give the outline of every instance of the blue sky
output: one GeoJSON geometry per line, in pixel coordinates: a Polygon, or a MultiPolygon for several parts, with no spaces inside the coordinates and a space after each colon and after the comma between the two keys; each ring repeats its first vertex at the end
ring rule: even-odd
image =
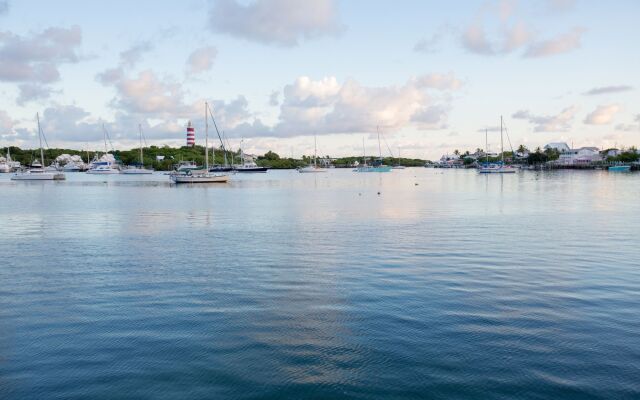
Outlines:
{"type": "MultiPolygon", "coordinates": [[[[149,144],[183,145],[186,121],[192,118],[197,130],[197,140],[202,143],[203,101],[211,101],[217,121],[235,146],[244,137],[247,151],[310,154],[316,133],[320,153],[336,155],[360,154],[364,136],[369,154],[378,148],[374,133],[378,125],[393,153],[400,147],[403,155],[433,159],[453,150],[484,147],[484,128],[494,129],[503,114],[513,145],[523,143],[532,148],[560,139],[576,146],[627,146],[640,144],[640,113],[638,89],[640,54],[634,42],[639,36],[640,3],[631,0],[610,2],[580,0],[490,1],[440,2],[436,1],[230,0],[172,2],[144,1],[112,1],[108,2],[0,0],[0,146],[13,145],[28,147],[36,144],[34,116],[39,111],[51,147],[99,148],[104,123],[118,148],[136,147],[138,122],[143,125],[149,144]]],[[[496,150],[500,135],[490,132],[490,149],[496,150]]]]}

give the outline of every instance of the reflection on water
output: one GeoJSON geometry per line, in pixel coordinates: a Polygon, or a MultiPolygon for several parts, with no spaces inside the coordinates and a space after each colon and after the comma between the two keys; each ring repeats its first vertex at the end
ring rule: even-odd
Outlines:
{"type": "Polygon", "coordinates": [[[165,175],[130,177],[68,174],[65,182],[13,182],[0,174],[0,399],[39,398],[428,398],[638,398],[640,391],[636,373],[640,367],[640,317],[640,272],[637,260],[640,187],[637,174],[609,174],[605,171],[526,172],[507,176],[486,176],[470,171],[415,168],[384,174],[356,174],[345,169],[310,175],[287,171],[235,176],[229,184],[174,186],[165,175]]]}

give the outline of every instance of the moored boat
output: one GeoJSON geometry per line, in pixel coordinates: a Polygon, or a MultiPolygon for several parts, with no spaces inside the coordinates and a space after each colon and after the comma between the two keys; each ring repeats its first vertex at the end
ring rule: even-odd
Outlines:
{"type": "Polygon", "coordinates": [[[630,171],[631,167],[632,166],[626,165],[617,165],[613,166],[609,166],[608,168],[608,171],[615,172],[626,172],[630,171]]]}
{"type": "Polygon", "coordinates": [[[65,180],[65,173],[48,171],[43,168],[44,162],[44,154],[42,144],[42,139],[43,135],[40,124],[39,118],[39,114],[36,115],[37,120],[39,141],[40,143],[40,161],[34,161],[31,168],[25,171],[18,172],[11,177],[11,180],[25,181],[42,180],[65,180]]]}
{"type": "Polygon", "coordinates": [[[209,108],[208,103],[205,102],[205,165],[204,169],[188,169],[182,172],[178,172],[170,174],[170,178],[175,184],[196,183],[225,183],[229,181],[229,175],[221,173],[213,173],[209,171],[208,139],[208,128],[209,108]]]}

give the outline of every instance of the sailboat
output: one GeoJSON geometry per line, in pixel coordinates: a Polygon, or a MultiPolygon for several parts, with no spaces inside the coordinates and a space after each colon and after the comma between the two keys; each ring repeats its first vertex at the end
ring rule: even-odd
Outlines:
{"type": "Polygon", "coordinates": [[[177,184],[180,183],[227,183],[230,177],[226,174],[211,173],[209,170],[208,141],[208,120],[209,108],[208,103],[205,102],[205,169],[194,169],[188,170],[184,173],[174,173],[170,175],[171,180],[177,184]]]}
{"type": "Polygon", "coordinates": [[[379,158],[373,161],[372,165],[368,165],[366,161],[365,147],[364,142],[364,137],[363,140],[363,166],[358,167],[353,171],[358,172],[392,172],[392,167],[383,164],[383,161],[381,151],[380,134],[379,129],[377,129],[379,150],[379,158]]]}
{"type": "Polygon", "coordinates": [[[392,167],[392,169],[403,169],[407,168],[405,166],[400,164],[400,158],[401,160],[400,153],[400,148],[398,148],[398,157],[397,164],[392,167]]]}
{"type": "Polygon", "coordinates": [[[119,169],[115,168],[112,163],[108,158],[107,136],[107,132],[105,127],[103,123],[103,136],[105,147],[105,153],[103,157],[99,159],[97,157],[97,152],[93,160],[90,164],[90,169],[85,173],[90,174],[98,174],[102,175],[111,174],[118,174],[120,173],[119,169]]]}
{"type": "Polygon", "coordinates": [[[328,171],[324,168],[320,167],[317,166],[317,145],[316,136],[314,132],[314,155],[313,164],[311,164],[307,166],[299,168],[298,171],[300,173],[319,173],[326,172],[328,171]]]}
{"type": "Polygon", "coordinates": [[[11,180],[64,180],[65,177],[64,173],[56,172],[48,172],[43,168],[44,162],[44,156],[42,144],[42,139],[43,135],[40,124],[39,118],[39,114],[36,115],[37,120],[40,149],[40,163],[33,162],[31,168],[25,171],[14,174],[11,178],[11,180]]]}
{"type": "MultiPolygon", "coordinates": [[[[503,119],[501,115],[500,122],[501,146],[501,162],[498,164],[490,164],[488,160],[488,151],[485,150],[486,156],[486,163],[478,168],[478,172],[483,174],[498,173],[513,173],[517,172],[516,168],[509,165],[505,165],[504,158],[503,126],[503,119]]],[[[485,130],[485,147],[488,147],[488,132],[489,131],[485,130]]]]}
{"type": "Polygon", "coordinates": [[[140,152],[140,161],[139,165],[132,166],[128,168],[121,171],[122,174],[137,174],[135,175],[144,174],[152,174],[154,170],[144,168],[143,149],[143,138],[141,125],[139,123],[139,130],[140,152]]]}

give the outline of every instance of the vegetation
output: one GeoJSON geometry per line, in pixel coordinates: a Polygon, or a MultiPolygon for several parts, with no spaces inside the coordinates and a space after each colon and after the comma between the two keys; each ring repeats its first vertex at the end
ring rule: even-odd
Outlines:
{"type": "MultiPolygon", "coordinates": [[[[145,167],[150,167],[156,170],[169,170],[181,161],[193,161],[200,165],[204,164],[204,146],[174,148],[167,146],[151,146],[143,148],[144,162],[145,167]]],[[[292,169],[308,165],[313,162],[313,156],[303,156],[302,159],[284,158],[271,150],[263,155],[257,157],[256,164],[273,169],[292,169]]],[[[105,152],[88,151],[90,152],[67,149],[44,149],[45,165],[50,165],[60,154],[80,155],[85,162],[91,161],[97,153],[98,157],[105,152]]],[[[39,158],[39,150],[23,149],[16,147],[9,147],[12,159],[24,165],[30,165],[32,161],[39,158]]],[[[133,165],[138,164],[140,155],[139,148],[128,150],[115,150],[111,152],[118,161],[125,165],[133,165]]],[[[405,166],[424,166],[425,161],[420,159],[400,158],[385,158],[384,162],[388,165],[395,165],[399,163],[405,166]]],[[[338,167],[351,167],[355,161],[362,162],[362,157],[342,157],[330,163],[338,167]]],[[[214,149],[215,161],[210,157],[210,164],[224,164],[224,155],[221,149],[214,149]]],[[[227,163],[241,163],[239,152],[227,151],[227,163]]],[[[0,149],[0,155],[5,155],[6,148],[0,149]]],[[[318,157],[318,164],[323,160],[318,157]]],[[[330,159],[326,155],[323,159],[330,159]]],[[[212,157],[210,151],[208,156],[212,157]]]]}
{"type": "Polygon", "coordinates": [[[637,162],[640,158],[640,156],[637,151],[636,147],[632,147],[623,151],[617,156],[613,156],[607,157],[607,162],[613,162],[626,163],[637,162]]]}

